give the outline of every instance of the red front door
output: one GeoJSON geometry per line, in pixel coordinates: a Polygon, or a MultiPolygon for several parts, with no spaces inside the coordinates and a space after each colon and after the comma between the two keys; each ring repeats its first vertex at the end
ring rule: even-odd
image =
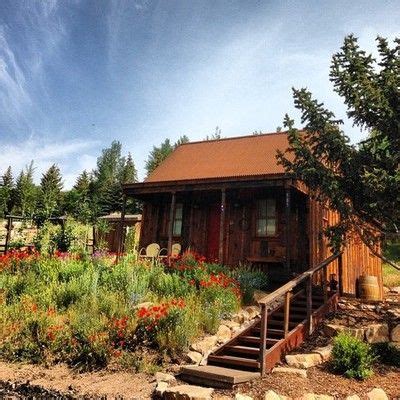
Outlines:
{"type": "Polygon", "coordinates": [[[219,246],[220,224],[220,204],[217,203],[210,206],[208,212],[208,218],[207,241],[207,260],[212,261],[218,261],[219,255],[219,246]]]}

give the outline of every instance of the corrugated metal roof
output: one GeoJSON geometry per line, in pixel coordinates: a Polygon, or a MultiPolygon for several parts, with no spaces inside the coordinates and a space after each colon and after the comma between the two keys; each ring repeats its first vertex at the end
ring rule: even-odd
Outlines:
{"type": "Polygon", "coordinates": [[[277,164],[276,153],[278,149],[282,151],[286,150],[288,146],[287,135],[284,131],[283,133],[275,133],[228,138],[223,139],[189,143],[181,145],[149,175],[145,182],[158,182],[191,180],[250,176],[280,174],[285,172],[282,166],[277,164]]]}

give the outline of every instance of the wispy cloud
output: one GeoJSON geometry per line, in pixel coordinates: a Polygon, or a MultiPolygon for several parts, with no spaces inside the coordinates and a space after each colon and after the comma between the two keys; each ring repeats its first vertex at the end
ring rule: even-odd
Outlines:
{"type": "Polygon", "coordinates": [[[73,184],[78,174],[85,169],[89,171],[95,167],[96,163],[96,156],[90,153],[98,150],[99,142],[95,140],[69,140],[53,142],[49,142],[44,140],[30,138],[20,144],[8,144],[2,145],[2,155],[0,159],[0,173],[1,175],[10,164],[16,176],[31,160],[34,160],[35,172],[35,179],[38,183],[42,173],[46,170],[53,164],[58,164],[63,174],[65,188],[70,188],[73,184]]]}

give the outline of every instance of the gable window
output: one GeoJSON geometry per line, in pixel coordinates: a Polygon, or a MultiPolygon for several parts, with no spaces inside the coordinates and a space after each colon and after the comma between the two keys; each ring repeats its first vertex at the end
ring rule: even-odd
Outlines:
{"type": "Polygon", "coordinates": [[[256,236],[261,237],[268,236],[272,236],[276,235],[277,228],[276,205],[276,200],[272,198],[266,199],[261,199],[257,201],[256,231],[256,236]]]}
{"type": "Polygon", "coordinates": [[[183,204],[181,203],[177,203],[175,209],[174,219],[173,224],[173,236],[181,236],[182,230],[182,222],[183,208],[183,204]]]}

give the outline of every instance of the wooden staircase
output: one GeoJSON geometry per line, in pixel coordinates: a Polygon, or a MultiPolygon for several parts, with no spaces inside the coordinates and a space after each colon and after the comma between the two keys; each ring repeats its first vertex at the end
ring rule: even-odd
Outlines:
{"type": "Polygon", "coordinates": [[[330,257],[318,266],[307,271],[260,300],[261,314],[250,326],[208,356],[207,365],[200,367],[182,367],[181,378],[187,381],[219,387],[226,387],[235,383],[235,379],[242,381],[247,375],[249,380],[271,371],[284,354],[298,347],[323,319],[326,313],[336,308],[339,293],[335,291],[328,291],[326,279],[328,265],[338,258],[339,272],[341,271],[341,254],[339,253],[330,257]],[[321,275],[318,284],[317,273],[321,275]]]}

